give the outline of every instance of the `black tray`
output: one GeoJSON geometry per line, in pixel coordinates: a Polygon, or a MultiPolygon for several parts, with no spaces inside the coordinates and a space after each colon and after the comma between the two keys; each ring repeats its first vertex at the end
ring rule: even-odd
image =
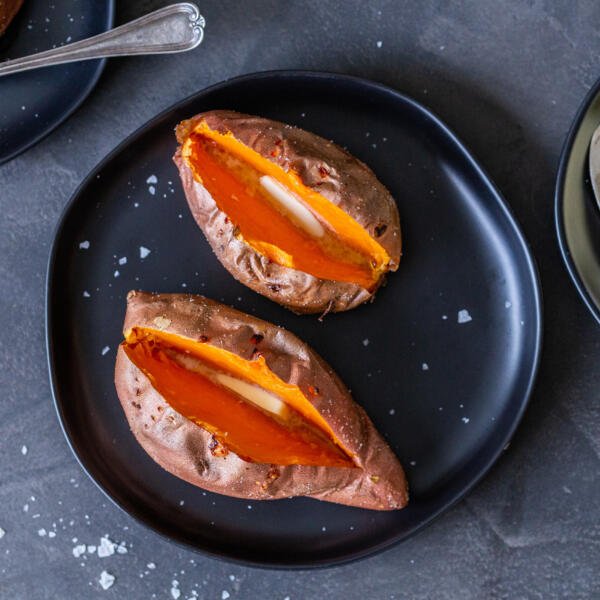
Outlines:
{"type": "Polygon", "coordinates": [[[277,72],[249,75],[214,86],[162,113],[123,142],[88,176],[69,203],[58,226],[49,264],[47,298],[47,338],[50,370],[57,411],[69,443],[84,469],[108,496],[138,520],[174,540],[210,554],[255,565],[287,567],[326,566],[362,557],[409,537],[463,496],[487,471],[502,452],[523,413],[534,381],[540,353],[541,323],[540,293],[534,263],[516,223],[496,189],[460,142],[436,117],[418,103],[382,85],[341,75],[301,72],[277,72]],[[166,473],[147,456],[131,435],[113,386],[113,361],[121,336],[126,292],[133,288],[155,291],[201,293],[283,326],[305,339],[336,369],[406,466],[411,488],[411,504],[403,511],[378,513],[306,499],[254,503],[206,493],[166,473]],[[374,303],[343,314],[327,316],[322,323],[312,316],[297,316],[240,285],[218,263],[188,211],[171,156],[175,148],[173,128],[178,121],[211,108],[225,108],[263,115],[295,124],[338,142],[371,166],[397,199],[403,224],[404,257],[399,271],[391,276],[374,303]],[[473,320],[458,324],[458,311],[466,310],[473,320]],[[141,260],[140,245],[152,251],[141,260]]]}
{"type": "MultiPolygon", "coordinates": [[[[43,138],[68,117],[84,100],[94,87],[105,64],[105,60],[93,60],[33,70],[0,78],[0,164],[16,156],[43,138]]],[[[16,17],[0,40],[0,60],[17,58],[83,39],[104,32],[113,26],[114,0],[63,0],[52,3],[30,0],[26,0],[16,17]]]]}

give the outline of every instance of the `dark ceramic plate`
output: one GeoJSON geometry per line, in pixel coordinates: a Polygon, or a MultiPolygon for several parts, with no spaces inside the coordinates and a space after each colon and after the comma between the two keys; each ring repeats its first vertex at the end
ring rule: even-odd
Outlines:
{"type": "Polygon", "coordinates": [[[47,297],[47,337],[51,377],[58,415],[73,450],[90,477],[123,509],[153,529],[177,541],[214,555],[257,565],[288,567],[326,566],[362,557],[407,538],[463,496],[487,471],[502,452],[523,413],[534,381],[540,352],[541,310],[536,270],[524,239],[500,195],[462,144],[435,116],[416,102],[382,85],[346,76],[303,72],[275,72],[245,76],[207,89],[163,113],[128,138],[91,173],[68,204],[57,231],[49,265],[47,297]],[[164,472],[146,455],[130,433],[112,383],[115,351],[120,341],[126,294],[132,288],[165,292],[191,292],[204,294],[283,326],[303,337],[337,370],[406,466],[411,488],[411,504],[404,511],[377,513],[306,499],[251,503],[204,492],[164,472]],[[319,321],[313,316],[297,316],[237,283],[217,261],[190,215],[171,159],[175,146],[173,127],[179,120],[212,108],[229,108],[283,120],[337,141],[370,165],[398,200],[406,249],[401,267],[372,304],[319,321]],[[140,259],[141,246],[152,252],[140,259]],[[460,324],[458,314],[472,319],[460,324]]]}
{"type": "MultiPolygon", "coordinates": [[[[105,60],[80,62],[30,71],[0,78],[0,164],[14,157],[40,140],[61,123],[79,106],[91,91],[100,75],[105,60]]],[[[101,33],[110,28],[113,22],[114,0],[65,0],[48,3],[35,0],[26,0],[21,10],[4,35],[0,39],[0,61],[28,55],[101,33]]]]}
{"type": "Polygon", "coordinates": [[[585,303],[600,324],[600,212],[593,193],[588,167],[589,147],[594,130],[600,125],[600,80],[598,80],[589,92],[578,112],[564,145],[560,161],[555,193],[555,218],[560,249],[571,278],[585,303]]]}

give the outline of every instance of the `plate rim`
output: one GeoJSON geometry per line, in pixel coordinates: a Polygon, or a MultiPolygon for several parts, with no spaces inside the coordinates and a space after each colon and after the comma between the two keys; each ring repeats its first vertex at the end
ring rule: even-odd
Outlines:
{"type": "Polygon", "coordinates": [[[45,338],[51,393],[57,418],[68,445],[84,472],[112,503],[146,529],[179,546],[219,560],[248,567],[281,570],[301,570],[329,568],[344,565],[378,554],[403,542],[422,530],[460,501],[485,477],[501,456],[513,437],[522,419],[531,397],[539,371],[543,338],[543,307],[541,282],[533,251],[511,209],[493,181],[479,164],[472,153],[436,114],[420,102],[388,85],[357,76],[334,72],[294,69],[283,69],[254,72],[229,78],[206,87],[186,97],[161,111],[127,136],[90,170],[88,174],[77,187],[61,212],[53,233],[46,273],[45,300],[45,338]],[[531,368],[527,376],[525,389],[516,414],[497,448],[468,484],[455,493],[436,510],[405,534],[344,556],[307,563],[292,563],[251,560],[213,549],[206,549],[174,537],[146,519],[125,509],[96,479],[83,463],[72,442],[59,398],[57,377],[54,365],[54,347],[51,332],[54,328],[50,305],[53,294],[53,273],[61,234],[71,210],[75,207],[80,194],[102,169],[139,136],[151,129],[168,114],[176,111],[186,104],[234,83],[272,77],[305,77],[317,79],[343,80],[392,95],[417,110],[439,127],[490,190],[498,207],[502,212],[522,252],[523,260],[533,291],[532,303],[535,319],[526,327],[535,328],[531,368]]]}
{"type": "MultiPolygon", "coordinates": [[[[37,144],[49,135],[61,125],[78,110],[91,93],[96,86],[106,65],[107,57],[100,59],[95,59],[96,63],[96,67],[87,85],[80,93],[74,105],[64,113],[49,127],[33,138],[27,143],[19,148],[11,154],[3,158],[0,158],[0,166],[9,162],[25,152],[37,144]]],[[[105,0],[108,6],[106,29],[103,31],[108,31],[114,26],[115,6],[115,0],[105,0]]],[[[93,60],[84,62],[95,62],[93,60]]]]}
{"type": "Polygon", "coordinates": [[[560,253],[567,271],[580,297],[598,324],[600,324],[600,302],[596,302],[587,288],[577,265],[570,252],[563,215],[564,199],[564,188],[566,176],[567,165],[572,152],[574,142],[583,120],[595,98],[600,94],[600,77],[592,85],[578,107],[561,149],[555,183],[554,200],[554,211],[555,229],[560,253]]]}

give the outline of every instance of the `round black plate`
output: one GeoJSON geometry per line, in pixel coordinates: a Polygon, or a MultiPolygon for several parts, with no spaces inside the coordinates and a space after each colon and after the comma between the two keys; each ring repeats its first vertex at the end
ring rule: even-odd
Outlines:
{"type": "MultiPolygon", "coordinates": [[[[91,91],[100,75],[105,61],[88,61],[39,69],[0,78],[0,164],[14,157],[40,140],[68,117],[83,101],[91,91]]],[[[26,0],[17,16],[0,40],[0,61],[24,56],[56,47],[104,32],[113,25],[114,0],[63,0],[52,3],[26,0]]]]}
{"type": "Polygon", "coordinates": [[[600,324],[600,215],[591,184],[588,167],[589,147],[594,130],[600,125],[600,78],[590,90],[578,111],[563,147],[557,178],[555,194],[555,218],[560,249],[569,273],[577,289],[585,303],[600,324]]]}
{"type": "Polygon", "coordinates": [[[293,567],[323,566],[359,558],[387,547],[415,532],[467,492],[495,462],[523,414],[535,377],[540,349],[541,313],[537,273],[523,237],[498,192],[454,135],[431,113],[411,99],[376,83],[339,75],[299,72],[275,72],[245,76],[210,88],[167,110],[128,138],[91,173],[69,203],[58,227],[49,266],[47,298],[47,335],[50,370],[58,414],[67,437],[84,469],[119,506],[147,525],[177,541],[212,554],[257,565],[293,567]],[[204,492],[164,472],[147,456],[131,435],[113,387],[113,363],[121,335],[126,293],[131,289],[201,293],[290,329],[312,345],[342,377],[406,466],[411,488],[411,504],[404,511],[378,513],[306,499],[250,503],[204,492]],[[337,141],[371,166],[397,199],[403,222],[405,253],[402,264],[373,304],[319,321],[313,316],[297,316],[240,285],[220,266],[189,213],[171,156],[175,148],[173,126],[182,119],[211,108],[229,108],[290,122],[337,141]],[[457,314],[465,309],[473,320],[460,324],[457,314]],[[140,246],[152,251],[141,260],[140,246]]]}

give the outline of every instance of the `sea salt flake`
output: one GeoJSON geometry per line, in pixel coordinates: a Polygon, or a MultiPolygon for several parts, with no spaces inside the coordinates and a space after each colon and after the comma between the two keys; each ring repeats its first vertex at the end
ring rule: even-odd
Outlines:
{"type": "Polygon", "coordinates": [[[229,580],[233,582],[235,579],[235,575],[231,574],[229,576],[229,580]]]}
{"type": "Polygon", "coordinates": [[[377,41],[376,44],[377,48],[381,48],[382,46],[382,41],[377,41]]]}
{"type": "Polygon", "coordinates": [[[462,420],[465,424],[468,424],[470,420],[470,419],[466,417],[462,417],[461,421],[462,420]]]}
{"type": "Polygon", "coordinates": [[[56,536],[56,532],[52,531],[48,532],[48,537],[50,538],[54,538],[56,536]]]}
{"type": "Polygon", "coordinates": [[[79,248],[82,249],[86,250],[90,248],[90,242],[87,240],[86,240],[79,243],[79,248]]]}
{"type": "Polygon", "coordinates": [[[110,348],[109,346],[105,346],[102,350],[101,353],[103,356],[107,354],[110,350],[110,348]]]}
{"type": "Polygon", "coordinates": [[[156,564],[154,562],[150,562],[146,565],[148,569],[152,570],[156,569],[156,564]]]}
{"type": "Polygon", "coordinates": [[[75,546],[72,550],[73,555],[75,558],[79,558],[82,554],[84,554],[86,550],[86,546],[83,544],[82,544],[75,546]]]}
{"type": "Polygon", "coordinates": [[[101,537],[100,544],[97,549],[97,553],[100,558],[108,557],[114,554],[116,544],[107,537],[101,537]]]}
{"type": "Polygon", "coordinates": [[[223,590],[221,594],[221,598],[222,600],[226,600],[231,597],[230,596],[229,592],[225,590],[223,590]]]}
{"type": "Polygon", "coordinates": [[[362,342],[363,346],[367,347],[369,345],[370,341],[368,338],[365,338],[362,342]]]}
{"type": "Polygon", "coordinates": [[[89,554],[93,554],[96,552],[97,548],[97,546],[95,545],[88,545],[87,548],[87,553],[89,554]]]}
{"type": "Polygon", "coordinates": [[[26,445],[23,445],[21,448],[21,453],[24,457],[28,452],[28,449],[26,445]]]}
{"type": "Polygon", "coordinates": [[[422,370],[425,371],[429,370],[429,367],[427,363],[422,363],[422,370]]]}
{"type": "Polygon", "coordinates": [[[114,277],[117,278],[120,276],[120,272],[117,270],[115,270],[114,273],[114,277]]]}
{"type": "Polygon", "coordinates": [[[158,181],[158,179],[156,175],[152,174],[147,178],[146,183],[150,185],[151,184],[156,184],[158,181]]]}
{"type": "Polygon", "coordinates": [[[111,574],[106,571],[102,571],[99,580],[100,585],[103,590],[108,590],[114,584],[115,580],[115,576],[111,574]]]}
{"type": "Polygon", "coordinates": [[[90,293],[87,291],[83,291],[83,294],[82,294],[84,298],[87,298],[91,297],[90,293]]]}
{"type": "Polygon", "coordinates": [[[124,543],[120,543],[120,544],[116,546],[116,550],[118,554],[127,554],[128,552],[126,545],[124,543]]]}
{"type": "Polygon", "coordinates": [[[0,527],[0,539],[1,539],[5,536],[6,532],[3,528],[0,527]]]}
{"type": "Polygon", "coordinates": [[[126,264],[127,263],[127,259],[126,257],[122,257],[118,259],[118,264],[121,265],[121,266],[126,264]]]}
{"type": "Polygon", "coordinates": [[[148,190],[151,195],[155,195],[156,191],[156,190],[155,186],[151,185],[150,185],[148,189],[148,190]]]}
{"type": "Polygon", "coordinates": [[[45,537],[47,534],[47,532],[45,528],[40,528],[37,533],[41,537],[45,537]]]}
{"type": "Polygon", "coordinates": [[[151,252],[149,249],[143,246],[140,246],[139,249],[140,257],[141,259],[145,259],[151,252]]]}
{"type": "Polygon", "coordinates": [[[177,587],[173,586],[170,591],[172,599],[174,600],[178,600],[181,594],[180,590],[177,587]]]}
{"type": "Polygon", "coordinates": [[[459,324],[463,324],[472,321],[472,318],[469,312],[465,309],[461,309],[458,313],[457,321],[459,324]]]}

